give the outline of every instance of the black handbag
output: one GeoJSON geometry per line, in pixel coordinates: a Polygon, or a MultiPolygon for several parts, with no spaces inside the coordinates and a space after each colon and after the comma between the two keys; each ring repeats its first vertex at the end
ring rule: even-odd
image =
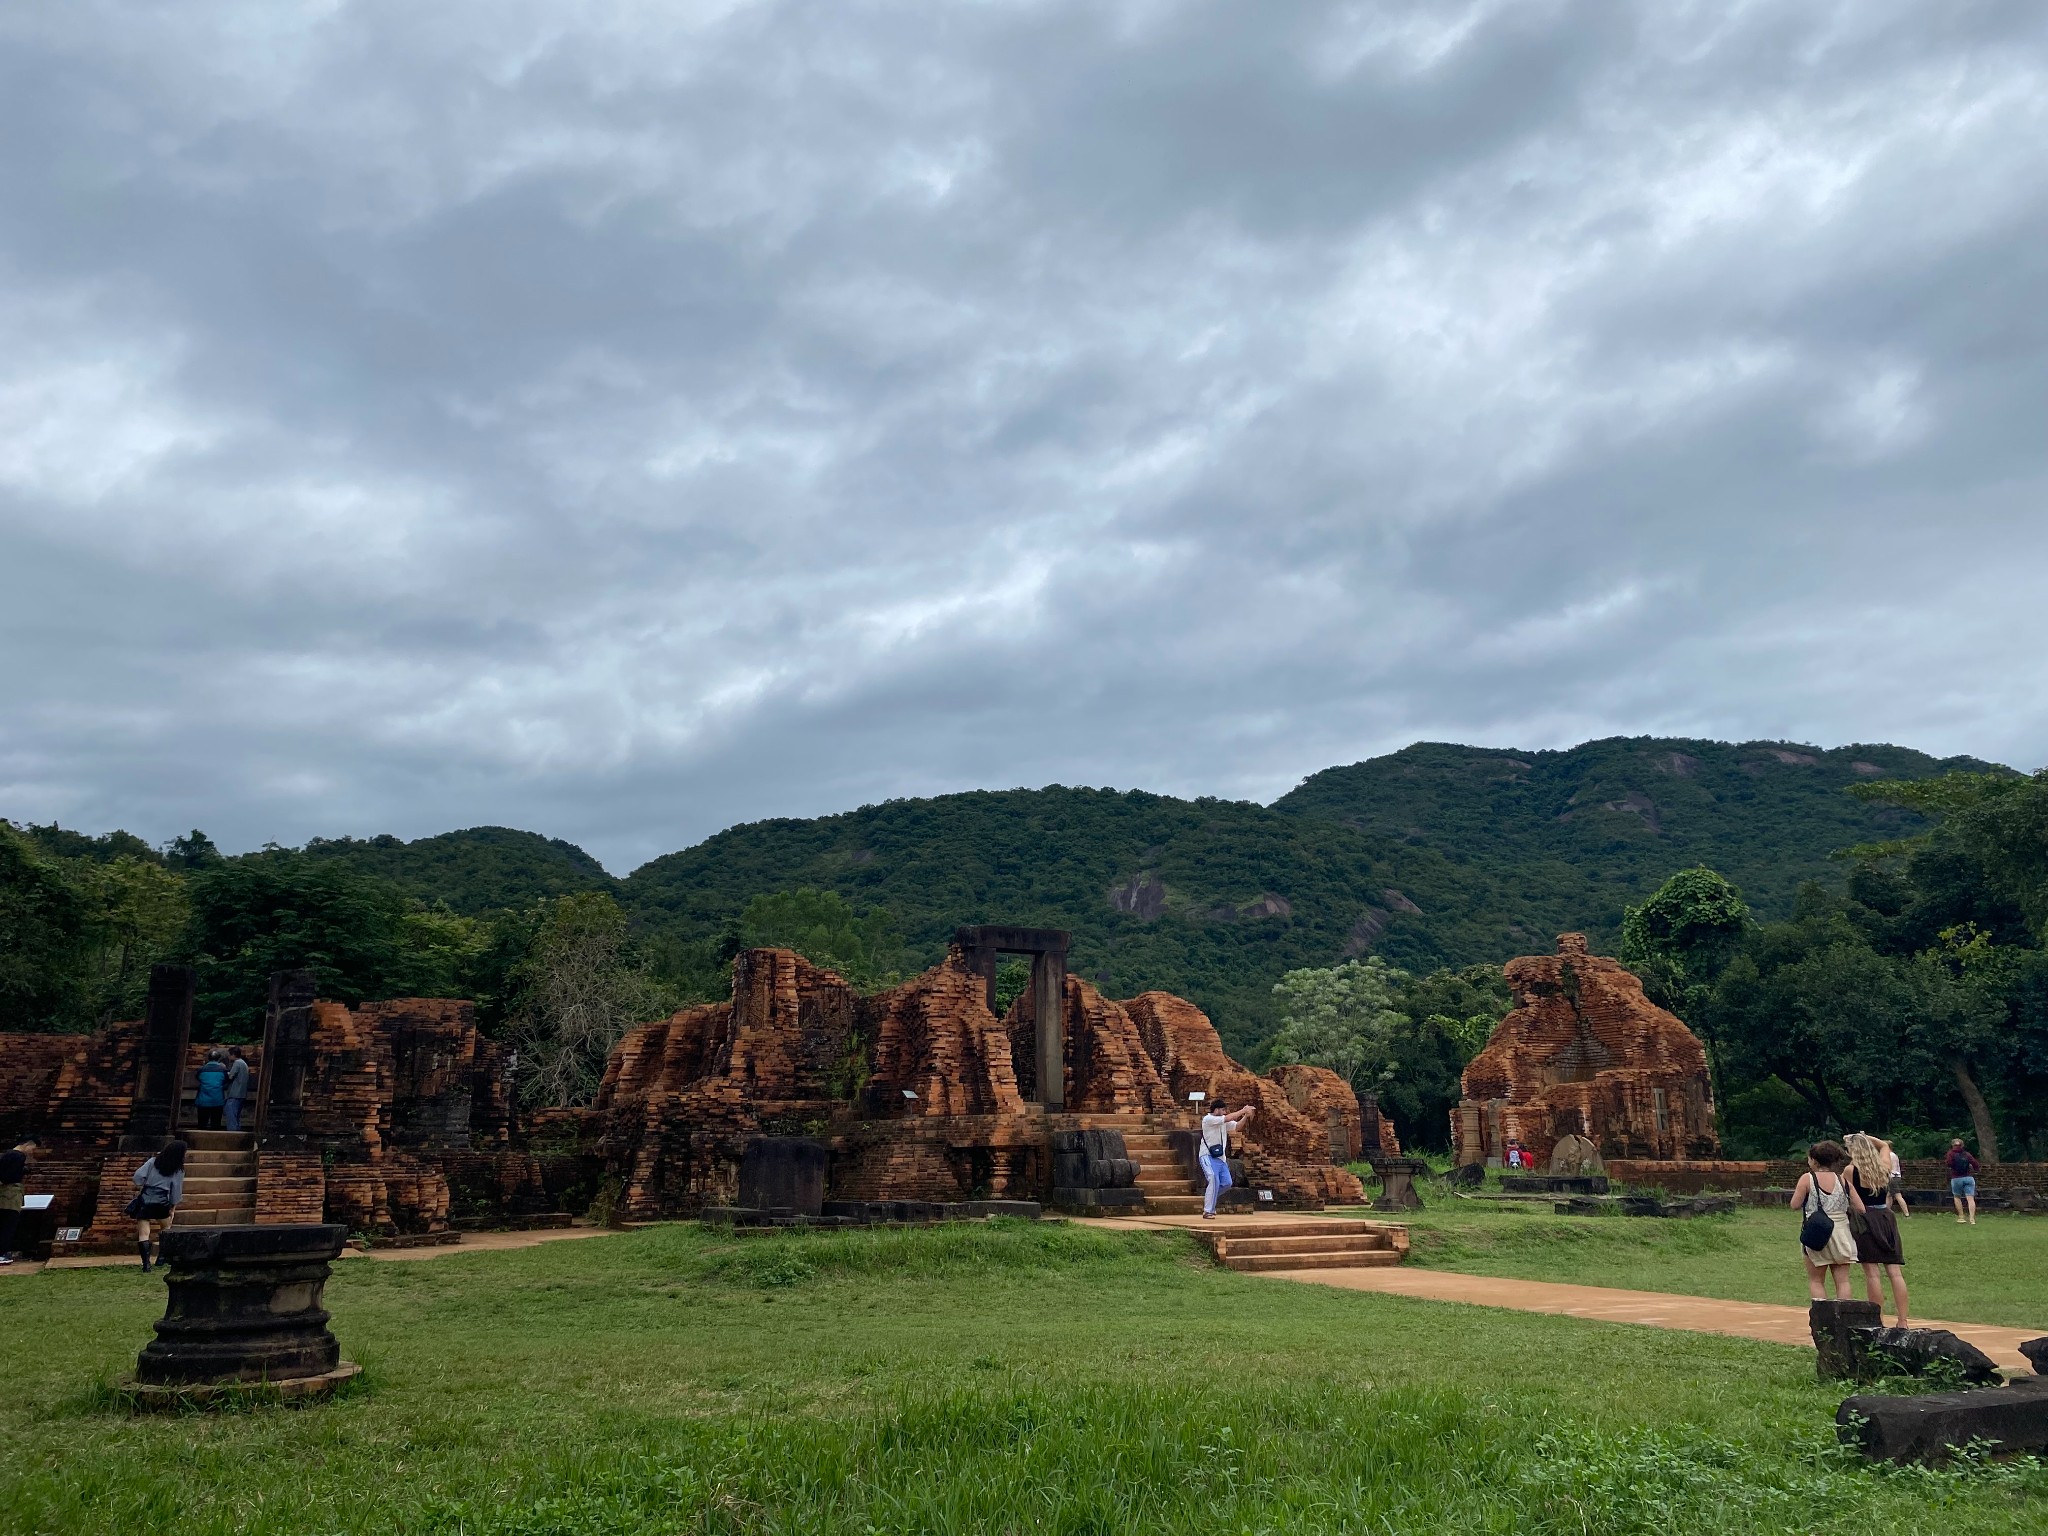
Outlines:
{"type": "Polygon", "coordinates": [[[123,1214],[130,1219],[141,1219],[143,1214],[143,1197],[139,1191],[131,1200],[125,1208],[123,1214]]]}
{"type": "Polygon", "coordinates": [[[1816,1174],[1811,1185],[1813,1205],[1807,1212],[1800,1228],[1800,1243],[1803,1248],[1813,1251],[1825,1251],[1834,1236],[1834,1223],[1820,1203],[1821,1193],[1816,1174]]]}

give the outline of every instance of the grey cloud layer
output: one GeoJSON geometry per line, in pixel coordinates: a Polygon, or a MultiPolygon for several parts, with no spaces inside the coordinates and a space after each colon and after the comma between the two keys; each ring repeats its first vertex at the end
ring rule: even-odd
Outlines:
{"type": "Polygon", "coordinates": [[[2048,15],[2035,5],[917,5],[195,4],[10,8],[0,20],[0,814],[163,835],[199,823],[230,844],[504,821],[579,840],[620,869],[736,820],[982,784],[1093,782],[1267,798],[1313,769],[1430,736],[1540,747],[1623,730],[1898,742],[2035,764],[2048,757],[2042,401],[2048,397],[2048,15]]]}

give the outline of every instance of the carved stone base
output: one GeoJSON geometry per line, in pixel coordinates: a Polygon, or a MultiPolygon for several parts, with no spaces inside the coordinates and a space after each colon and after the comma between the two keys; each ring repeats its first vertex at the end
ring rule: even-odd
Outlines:
{"type": "Polygon", "coordinates": [[[340,1366],[339,1344],[328,1328],[329,1314],[321,1307],[325,1282],[346,1236],[345,1226],[308,1224],[174,1228],[164,1234],[161,1246],[169,1299],[165,1316],[155,1324],[157,1336],[138,1356],[136,1382],[146,1387],[243,1382],[275,1383],[330,1374],[340,1366]]]}

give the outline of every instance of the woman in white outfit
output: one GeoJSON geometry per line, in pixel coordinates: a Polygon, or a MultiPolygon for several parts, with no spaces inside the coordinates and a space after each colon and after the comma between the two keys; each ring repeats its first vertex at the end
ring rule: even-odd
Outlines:
{"type": "Polygon", "coordinates": [[[1859,1262],[1858,1248],[1849,1223],[1850,1211],[1862,1212],[1865,1208],[1853,1185],[1839,1172],[1848,1159],[1843,1147],[1829,1139],[1812,1145],[1808,1155],[1808,1172],[1799,1179],[1787,1204],[1810,1218],[1817,1213],[1825,1215],[1832,1227],[1828,1241],[1816,1248],[1807,1244],[1802,1230],[1802,1254],[1808,1273],[1810,1299],[1819,1301],[1827,1299],[1826,1282],[1832,1275],[1836,1300],[1850,1300],[1850,1274],[1859,1262]]]}
{"type": "Polygon", "coordinates": [[[1201,1120],[1199,1158],[1205,1178],[1203,1219],[1213,1219],[1218,1198],[1221,1192],[1233,1185],[1228,1163],[1231,1131],[1249,1121],[1256,1107],[1249,1104],[1233,1113],[1219,1100],[1201,1120]]]}

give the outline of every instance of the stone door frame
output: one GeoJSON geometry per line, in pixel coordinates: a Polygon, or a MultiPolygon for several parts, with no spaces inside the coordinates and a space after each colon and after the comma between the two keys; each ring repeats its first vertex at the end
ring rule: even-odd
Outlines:
{"type": "Polygon", "coordinates": [[[995,1013],[997,968],[1002,954],[1030,956],[1039,1098],[1049,1112],[1064,1108],[1065,1043],[1064,1038],[1064,993],[1071,934],[1065,930],[996,925],[972,925],[958,928],[953,939],[969,967],[984,979],[988,1009],[995,1013]]]}

